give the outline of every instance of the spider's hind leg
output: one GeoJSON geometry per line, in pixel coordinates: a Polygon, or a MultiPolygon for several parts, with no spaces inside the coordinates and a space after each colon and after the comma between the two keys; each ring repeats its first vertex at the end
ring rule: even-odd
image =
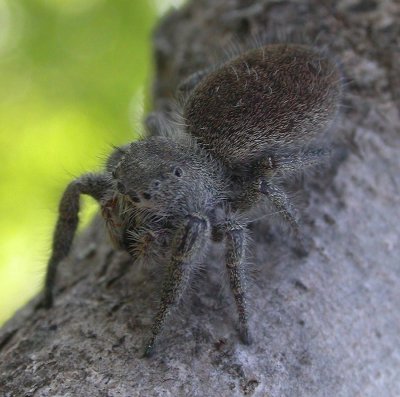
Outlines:
{"type": "Polygon", "coordinates": [[[178,87],[178,92],[182,94],[190,94],[196,87],[204,78],[206,76],[216,68],[214,67],[208,67],[208,68],[200,70],[191,74],[180,83],[178,87]]]}
{"type": "Polygon", "coordinates": [[[273,206],[280,214],[284,220],[288,222],[297,236],[298,236],[299,232],[299,227],[298,220],[296,215],[295,210],[288,197],[284,190],[275,184],[271,183],[271,181],[265,178],[261,178],[259,188],[261,193],[265,195],[269,200],[273,206]]]}
{"type": "Polygon", "coordinates": [[[163,136],[170,130],[168,117],[161,111],[153,111],[147,115],[144,121],[145,126],[148,136],[163,136]]]}
{"type": "Polygon", "coordinates": [[[280,213],[284,220],[290,224],[297,237],[299,237],[299,228],[298,221],[295,209],[286,193],[278,184],[274,183],[275,177],[285,178],[287,176],[299,174],[312,167],[321,163],[330,154],[330,150],[315,148],[310,149],[294,151],[283,154],[279,156],[269,156],[261,161],[256,166],[256,172],[259,176],[259,192],[267,197],[275,209],[280,213]]]}
{"type": "Polygon", "coordinates": [[[276,174],[284,177],[290,175],[295,175],[305,171],[306,170],[321,164],[327,160],[332,154],[331,150],[326,148],[312,148],[305,150],[289,151],[286,153],[279,156],[268,156],[266,161],[262,161],[270,173],[276,174]]]}

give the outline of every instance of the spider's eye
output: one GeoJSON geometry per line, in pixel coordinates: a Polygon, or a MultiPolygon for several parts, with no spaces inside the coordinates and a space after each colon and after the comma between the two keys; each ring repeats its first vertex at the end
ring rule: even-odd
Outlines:
{"type": "Polygon", "coordinates": [[[154,189],[159,189],[161,185],[161,182],[159,180],[155,180],[152,185],[154,189]]]}
{"type": "Polygon", "coordinates": [[[141,201],[139,197],[135,191],[129,191],[129,193],[128,194],[130,198],[133,202],[138,203],[141,201]]]}
{"type": "Polygon", "coordinates": [[[147,192],[145,192],[144,191],[143,196],[146,200],[150,200],[151,199],[151,195],[147,192]]]}
{"type": "Polygon", "coordinates": [[[117,182],[117,189],[121,194],[125,194],[126,193],[126,189],[124,185],[120,182],[117,182]]]}
{"type": "Polygon", "coordinates": [[[184,173],[183,174],[183,170],[179,167],[175,167],[173,171],[173,174],[177,177],[182,177],[184,173]]]}

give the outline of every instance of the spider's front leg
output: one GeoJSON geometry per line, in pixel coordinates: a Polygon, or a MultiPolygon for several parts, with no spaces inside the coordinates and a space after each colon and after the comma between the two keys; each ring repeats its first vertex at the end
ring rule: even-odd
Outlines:
{"type": "Polygon", "coordinates": [[[251,344],[252,340],[248,325],[248,313],[246,299],[246,287],[244,271],[246,242],[246,227],[240,223],[232,219],[228,219],[224,225],[224,229],[226,237],[226,267],[228,272],[230,283],[230,287],[233,293],[239,317],[239,332],[242,342],[247,345],[251,344]]]}
{"type": "Polygon", "coordinates": [[[87,194],[99,201],[106,193],[110,187],[110,177],[106,174],[84,174],[69,184],[64,192],[59,205],[59,215],[53,237],[52,254],[48,263],[44,291],[44,298],[43,305],[48,308],[52,306],[53,302],[53,291],[55,280],[57,267],[60,261],[64,259],[69,253],[79,220],[80,194],[87,194]]]}
{"type": "Polygon", "coordinates": [[[172,254],[169,264],[167,268],[162,290],[160,307],[157,313],[151,329],[151,336],[145,348],[144,356],[150,356],[153,350],[156,339],[163,327],[166,319],[170,312],[173,306],[177,305],[189,281],[190,274],[194,263],[205,253],[210,237],[210,226],[207,218],[198,214],[187,215],[182,225],[177,231],[172,241],[172,254]]]}

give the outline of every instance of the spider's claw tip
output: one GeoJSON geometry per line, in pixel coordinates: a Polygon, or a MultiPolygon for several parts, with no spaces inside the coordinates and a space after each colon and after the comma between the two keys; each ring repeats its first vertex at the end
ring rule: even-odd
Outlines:
{"type": "Polygon", "coordinates": [[[245,329],[240,331],[240,338],[241,342],[245,345],[250,345],[253,343],[253,339],[248,329],[245,329]]]}
{"type": "Polygon", "coordinates": [[[38,304],[37,307],[38,308],[50,309],[53,305],[53,297],[51,293],[46,292],[43,297],[38,304]]]}
{"type": "Polygon", "coordinates": [[[154,351],[154,343],[148,343],[146,346],[142,357],[145,358],[149,358],[153,355],[154,351]]]}

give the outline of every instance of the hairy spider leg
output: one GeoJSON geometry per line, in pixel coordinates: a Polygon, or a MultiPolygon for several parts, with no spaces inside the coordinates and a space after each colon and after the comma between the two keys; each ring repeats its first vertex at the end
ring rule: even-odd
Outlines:
{"type": "Polygon", "coordinates": [[[292,151],[283,155],[275,156],[269,156],[267,160],[270,169],[274,174],[278,174],[284,176],[301,172],[308,168],[318,165],[328,158],[331,153],[331,150],[324,148],[312,148],[314,149],[292,151]]]}
{"type": "Polygon", "coordinates": [[[172,308],[178,304],[187,286],[193,265],[205,252],[210,238],[210,226],[207,218],[197,214],[193,214],[187,216],[181,227],[177,231],[172,243],[172,256],[170,261],[162,288],[161,301],[159,308],[154,320],[151,330],[151,336],[145,348],[144,356],[149,357],[153,351],[155,342],[157,337],[163,328],[167,317],[170,313],[172,308]]]}
{"type": "Polygon", "coordinates": [[[265,178],[261,178],[260,183],[260,192],[268,197],[269,200],[277,211],[279,212],[284,219],[286,221],[290,224],[297,236],[299,231],[299,227],[294,208],[291,203],[287,195],[282,188],[274,184],[269,180],[265,178]]]}
{"type": "Polygon", "coordinates": [[[225,257],[227,270],[229,275],[230,285],[235,301],[239,317],[239,334],[243,343],[247,345],[251,344],[252,340],[248,325],[248,314],[246,298],[245,294],[246,290],[244,271],[244,265],[246,245],[246,227],[237,222],[232,220],[228,220],[225,225],[226,245],[227,248],[225,257]]]}
{"type": "Polygon", "coordinates": [[[274,176],[278,175],[283,177],[301,172],[308,168],[321,163],[321,159],[329,155],[330,151],[326,149],[309,149],[311,150],[297,151],[279,156],[270,156],[259,163],[258,167],[261,167],[257,174],[265,174],[259,178],[259,192],[267,196],[274,208],[280,213],[284,220],[290,224],[297,237],[299,237],[299,227],[297,218],[295,213],[295,209],[291,203],[289,198],[284,190],[279,186],[273,182],[274,176]],[[262,170],[264,167],[264,173],[262,170]]]}
{"type": "Polygon", "coordinates": [[[79,220],[80,194],[86,194],[92,196],[95,200],[100,200],[105,193],[110,187],[110,178],[105,174],[97,174],[89,173],[83,175],[70,183],[64,192],[59,205],[59,214],[53,238],[52,250],[52,254],[48,263],[47,272],[45,282],[44,300],[43,305],[48,308],[52,306],[53,302],[53,291],[58,263],[65,258],[69,253],[79,220]]]}
{"type": "Polygon", "coordinates": [[[186,93],[188,94],[192,92],[196,87],[204,78],[205,77],[212,72],[217,69],[218,65],[215,65],[198,71],[191,74],[187,77],[179,84],[178,88],[178,92],[182,93],[186,93]]]}

